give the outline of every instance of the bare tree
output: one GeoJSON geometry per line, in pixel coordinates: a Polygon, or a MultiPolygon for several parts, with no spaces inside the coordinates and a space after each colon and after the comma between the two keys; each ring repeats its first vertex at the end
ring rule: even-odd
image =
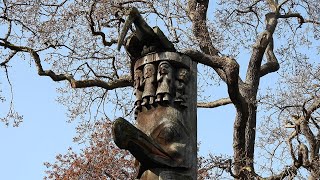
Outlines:
{"type": "MultiPolygon", "coordinates": [[[[283,70],[294,74],[295,70],[289,67],[304,67],[309,59],[319,55],[320,1],[288,0],[279,1],[269,0],[260,0],[240,1],[236,0],[213,2],[206,0],[127,0],[111,1],[107,0],[83,1],[15,1],[3,0],[1,4],[0,22],[1,30],[0,45],[2,49],[0,66],[4,69],[4,74],[10,74],[10,62],[18,57],[30,60],[40,76],[48,76],[54,81],[65,81],[68,86],[59,89],[62,95],[58,101],[68,107],[70,120],[80,118],[79,136],[80,140],[87,131],[93,128],[92,121],[88,120],[105,116],[105,104],[109,102],[114,105],[115,110],[121,110],[124,115],[128,116],[132,114],[132,102],[129,90],[133,83],[130,77],[130,62],[125,53],[116,51],[116,43],[125,18],[131,6],[137,7],[146,19],[161,26],[179,51],[183,52],[199,63],[209,67],[217,73],[208,72],[205,78],[217,78],[227,85],[228,97],[198,104],[202,108],[212,108],[232,103],[237,111],[234,123],[233,146],[234,156],[229,159],[216,158],[212,156],[209,170],[218,167],[236,179],[257,179],[270,175],[267,179],[283,179],[296,176],[297,172],[303,167],[310,173],[310,179],[319,178],[319,119],[317,115],[319,107],[319,83],[292,86],[296,91],[287,91],[285,95],[277,94],[258,96],[261,79],[271,73],[278,71],[281,65],[283,70]],[[287,160],[281,163],[292,163],[280,170],[271,170],[275,167],[269,166],[270,174],[259,173],[255,166],[255,147],[265,147],[256,144],[258,109],[259,102],[270,106],[260,106],[268,110],[279,108],[281,118],[287,117],[287,127],[293,129],[292,134],[280,127],[284,133],[279,135],[282,131],[265,131],[272,129],[273,123],[281,121],[271,115],[263,121],[266,127],[260,129],[271,137],[277,137],[277,141],[269,141],[267,144],[272,146],[282,138],[287,139],[284,147],[291,156],[291,161],[287,160]],[[240,62],[248,62],[245,78],[240,75],[240,62]],[[301,98],[299,92],[305,92],[304,88],[311,90],[311,94],[305,93],[301,98]],[[77,90],[69,92],[68,85],[77,90]],[[250,54],[243,59],[242,52],[250,54]],[[278,97],[268,98],[274,95],[281,95],[278,97]],[[284,98],[288,101],[280,101],[284,98]]],[[[9,113],[0,119],[8,124],[11,117],[21,122],[21,117],[13,111],[11,102],[9,113]]],[[[313,79],[317,79],[318,66],[309,65],[309,69],[313,72],[313,79]]],[[[290,78],[283,82],[291,87],[290,78]]],[[[271,165],[276,156],[271,156],[271,165]]],[[[295,74],[300,78],[304,74],[295,74]]],[[[214,91],[214,87],[205,87],[210,89],[214,91]]]]}

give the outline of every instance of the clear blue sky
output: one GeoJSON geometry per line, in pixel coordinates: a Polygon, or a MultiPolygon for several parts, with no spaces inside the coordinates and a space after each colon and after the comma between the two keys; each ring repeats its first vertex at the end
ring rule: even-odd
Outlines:
{"type": "MultiPolygon", "coordinates": [[[[24,116],[24,121],[18,128],[6,127],[4,123],[0,123],[0,180],[32,180],[43,179],[45,167],[42,162],[49,161],[53,162],[57,154],[66,152],[67,148],[72,145],[72,138],[75,133],[74,124],[66,124],[65,109],[55,101],[56,95],[55,88],[59,85],[48,78],[39,77],[36,73],[36,70],[32,64],[31,69],[28,62],[18,59],[14,59],[14,62],[10,63],[10,79],[14,87],[14,97],[16,110],[24,116]]],[[[1,69],[1,88],[5,89],[9,87],[4,76],[3,69],[1,69]]],[[[0,113],[2,117],[7,112],[8,108],[5,104],[0,104],[0,113]]],[[[10,100],[9,95],[6,100],[10,100]]]]}
{"type": "MultiPolygon", "coordinates": [[[[53,81],[47,77],[39,77],[33,64],[30,66],[29,62],[15,58],[10,64],[10,79],[13,85],[15,109],[25,117],[19,128],[7,127],[2,123],[0,125],[0,142],[1,146],[0,151],[0,179],[11,180],[32,180],[43,179],[45,167],[42,163],[46,161],[53,162],[57,153],[65,153],[69,146],[77,146],[71,141],[75,134],[75,124],[70,124],[66,122],[66,111],[62,105],[58,104],[55,100],[57,96],[56,89],[60,84],[53,81]]],[[[198,109],[198,141],[201,141],[200,154],[206,154],[210,152],[217,154],[226,153],[232,156],[232,133],[234,114],[233,106],[229,106],[213,109],[198,109]]],[[[1,70],[1,87],[8,93],[8,85],[2,69],[1,70]]],[[[2,117],[7,111],[8,107],[3,102],[0,106],[0,112],[2,117]]],[[[217,90],[214,91],[218,94],[224,92],[225,87],[223,86],[217,90]]],[[[9,96],[6,93],[8,101],[9,96]]]]}

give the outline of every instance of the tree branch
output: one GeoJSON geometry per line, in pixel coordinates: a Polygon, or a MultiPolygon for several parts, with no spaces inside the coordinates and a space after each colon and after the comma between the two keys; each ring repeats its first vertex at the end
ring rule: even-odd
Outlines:
{"type": "Polygon", "coordinates": [[[210,37],[211,37],[206,24],[207,20],[206,18],[207,16],[206,14],[207,12],[209,0],[196,1],[198,0],[189,0],[188,3],[188,10],[189,16],[193,24],[193,32],[198,41],[200,48],[204,53],[212,55],[218,55],[219,51],[214,47],[210,37]]]}
{"type": "Polygon", "coordinates": [[[70,74],[57,74],[55,73],[51,70],[43,70],[42,63],[41,65],[41,60],[37,52],[33,49],[29,47],[21,46],[16,46],[6,41],[7,42],[0,42],[0,46],[3,46],[15,51],[27,52],[28,53],[33,57],[39,75],[42,76],[48,76],[54,81],[62,81],[66,80],[70,83],[73,88],[97,87],[99,87],[103,88],[107,90],[112,90],[116,88],[118,88],[132,86],[133,84],[132,80],[130,76],[124,76],[118,79],[112,81],[106,82],[99,79],[87,80],[75,80],[73,76],[70,74]]]}
{"type": "MultiPolygon", "coordinates": [[[[207,19],[207,14],[206,16],[209,1],[207,0],[200,1],[194,0],[188,0],[188,15],[192,23],[192,27],[193,33],[197,40],[200,48],[203,53],[214,56],[218,56],[219,52],[213,45],[211,38],[211,36],[208,30],[207,23],[206,25],[207,19]]],[[[215,72],[216,71],[223,81],[226,81],[226,76],[222,70],[218,68],[214,68],[215,72]]]]}
{"type": "Polygon", "coordinates": [[[232,102],[230,98],[224,98],[211,102],[198,102],[197,105],[198,108],[214,108],[225,105],[231,104],[232,102]]]}
{"type": "Polygon", "coordinates": [[[18,23],[16,24],[20,24],[23,28],[25,28],[29,31],[34,35],[36,36],[37,35],[34,30],[33,30],[26,25],[20,20],[16,19],[11,19],[6,16],[6,15],[2,15],[1,14],[0,19],[3,19],[9,22],[10,23],[12,23],[12,21],[18,23]]]}
{"type": "Polygon", "coordinates": [[[89,14],[89,20],[88,18],[90,29],[91,31],[94,36],[101,36],[103,44],[106,46],[110,46],[117,43],[117,40],[116,39],[112,39],[109,43],[106,39],[106,37],[105,33],[104,33],[100,31],[96,31],[95,29],[95,25],[92,15],[93,17],[93,13],[96,5],[96,1],[94,1],[91,6],[91,8],[89,14]]]}
{"type": "Polygon", "coordinates": [[[52,80],[57,81],[61,81],[66,80],[70,82],[72,88],[77,88],[96,87],[100,87],[105,89],[108,90],[112,90],[118,88],[132,86],[132,81],[130,76],[125,76],[122,78],[117,80],[106,82],[99,79],[89,80],[75,80],[73,76],[69,74],[55,74],[52,70],[48,70],[44,71],[42,67],[39,55],[34,51],[30,52],[34,59],[38,70],[38,74],[41,76],[49,76],[52,80]]]}
{"type": "Polygon", "coordinates": [[[241,108],[241,105],[240,105],[243,101],[242,97],[239,90],[239,83],[238,79],[239,69],[239,65],[234,59],[227,57],[213,56],[202,53],[198,51],[192,50],[187,50],[183,52],[190,57],[195,61],[202,64],[206,65],[215,69],[219,69],[223,71],[225,73],[226,81],[228,88],[228,93],[231,100],[233,104],[235,104],[237,108],[241,108]]]}
{"type": "Polygon", "coordinates": [[[280,68],[280,66],[276,57],[273,50],[274,46],[273,45],[273,38],[272,38],[267,47],[266,52],[267,63],[261,66],[260,73],[260,77],[262,77],[270,73],[275,72],[280,68]]]}
{"type": "Polygon", "coordinates": [[[2,62],[1,61],[0,66],[6,66],[6,65],[17,53],[17,51],[12,51],[14,52],[11,52],[7,58],[2,62]]]}
{"type": "Polygon", "coordinates": [[[309,119],[312,113],[318,109],[320,108],[320,98],[319,98],[315,100],[312,104],[307,110],[306,114],[306,118],[309,119]]]}
{"type": "MultiPolygon", "coordinates": [[[[270,13],[266,15],[266,30],[261,33],[253,46],[253,50],[248,67],[246,78],[246,82],[247,84],[251,84],[253,89],[256,89],[259,83],[259,82],[261,75],[261,65],[263,57],[264,54],[267,47],[270,43],[272,40],[272,36],[274,32],[277,25],[277,15],[274,13],[270,13]]],[[[272,49],[273,44],[270,44],[271,48],[268,53],[271,55],[270,52],[272,49]]]]}
{"type": "Polygon", "coordinates": [[[297,166],[296,165],[292,165],[288,167],[287,167],[281,172],[277,175],[272,176],[265,178],[262,179],[267,180],[282,180],[286,178],[288,176],[296,175],[297,174],[297,170],[301,167],[301,165],[297,166]]]}
{"type": "Polygon", "coordinates": [[[286,13],[288,14],[280,15],[279,14],[279,18],[290,18],[294,17],[298,18],[298,23],[299,21],[300,26],[304,23],[310,23],[318,25],[320,25],[320,22],[318,21],[307,19],[306,19],[299,13],[286,13]]]}
{"type": "Polygon", "coordinates": [[[303,118],[301,122],[301,131],[308,141],[310,148],[310,158],[311,160],[315,160],[319,158],[319,154],[318,149],[319,149],[317,144],[318,144],[317,140],[314,134],[310,128],[309,125],[309,121],[313,112],[320,108],[320,99],[315,99],[315,100],[305,111],[304,117],[300,117],[303,118]]]}

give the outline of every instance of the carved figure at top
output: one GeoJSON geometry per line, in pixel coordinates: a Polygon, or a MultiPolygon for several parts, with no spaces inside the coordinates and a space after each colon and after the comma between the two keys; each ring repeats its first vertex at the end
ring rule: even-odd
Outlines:
{"type": "Polygon", "coordinates": [[[167,103],[171,100],[173,84],[173,70],[169,62],[165,61],[161,61],[158,67],[158,72],[157,77],[158,87],[156,93],[157,97],[156,102],[163,102],[167,103]]]}
{"type": "Polygon", "coordinates": [[[142,101],[144,101],[140,104],[143,106],[152,105],[154,102],[155,95],[156,89],[155,82],[156,84],[156,73],[155,66],[152,64],[146,64],[144,67],[143,74],[144,78],[143,83],[144,90],[142,94],[142,101]]]}
{"type": "Polygon", "coordinates": [[[176,92],[175,102],[180,103],[181,106],[186,106],[186,103],[187,97],[185,89],[186,89],[186,85],[189,79],[189,74],[188,70],[184,68],[179,68],[181,69],[178,69],[176,80],[175,82],[176,92]]]}
{"type": "Polygon", "coordinates": [[[158,27],[151,28],[142,17],[139,11],[133,6],[128,12],[128,17],[125,22],[121,33],[118,40],[118,51],[125,42],[125,47],[127,52],[131,59],[136,59],[148,53],[153,52],[169,51],[174,52],[176,51],[173,44],[168,39],[158,27]],[[133,23],[135,26],[135,31],[125,40],[125,38],[127,33],[131,27],[133,23]]]}
{"type": "Polygon", "coordinates": [[[134,73],[134,85],[135,91],[134,93],[136,97],[135,105],[138,110],[142,109],[141,108],[142,97],[143,89],[143,72],[139,69],[137,69],[134,73]]]}

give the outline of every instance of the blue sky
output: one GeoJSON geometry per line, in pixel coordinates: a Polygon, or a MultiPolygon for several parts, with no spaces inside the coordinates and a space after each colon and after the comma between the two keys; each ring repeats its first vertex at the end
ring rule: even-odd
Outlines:
{"type": "MultiPolygon", "coordinates": [[[[9,68],[11,81],[14,86],[14,92],[15,108],[20,114],[24,116],[24,121],[18,128],[6,127],[3,122],[0,125],[0,142],[1,146],[0,151],[0,179],[7,180],[31,180],[41,179],[44,175],[45,166],[43,166],[43,162],[48,161],[52,162],[57,154],[66,152],[67,148],[72,145],[72,138],[75,133],[75,124],[66,123],[65,109],[55,101],[56,95],[55,88],[59,85],[48,78],[40,77],[36,74],[36,69],[25,61],[16,58],[10,64],[13,68],[9,68]]],[[[1,88],[9,88],[3,72],[1,72],[1,88]]],[[[3,117],[8,109],[7,104],[0,104],[0,113],[3,117]]]]}

